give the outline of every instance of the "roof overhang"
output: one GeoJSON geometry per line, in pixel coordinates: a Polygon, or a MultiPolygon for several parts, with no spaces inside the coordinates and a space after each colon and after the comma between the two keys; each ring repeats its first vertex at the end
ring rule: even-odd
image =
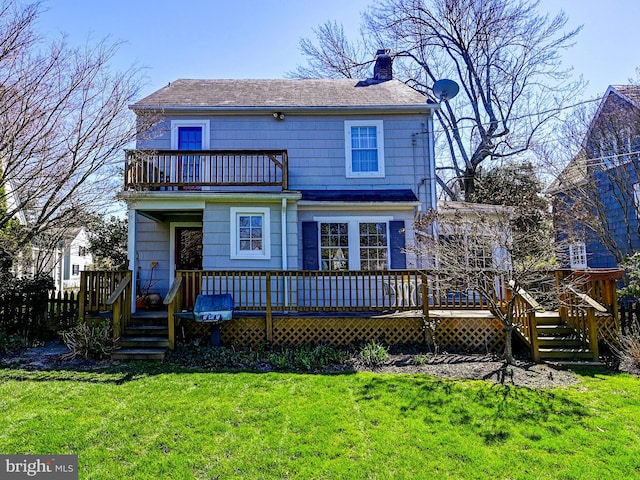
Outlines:
{"type": "Polygon", "coordinates": [[[275,112],[280,112],[286,115],[329,115],[340,114],[344,115],[367,114],[420,114],[431,115],[433,111],[440,108],[439,104],[425,104],[416,105],[370,105],[348,106],[323,106],[319,107],[299,106],[282,106],[276,105],[270,106],[240,107],[218,106],[196,106],[174,105],[130,105],[129,108],[135,112],[157,113],[178,115],[209,114],[219,114],[240,116],[261,115],[271,115],[275,112]]]}

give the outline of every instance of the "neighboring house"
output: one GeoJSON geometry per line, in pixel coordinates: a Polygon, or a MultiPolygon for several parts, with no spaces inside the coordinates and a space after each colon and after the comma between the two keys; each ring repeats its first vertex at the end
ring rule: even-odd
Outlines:
{"type": "MultiPolygon", "coordinates": [[[[86,228],[82,227],[63,231],[59,229],[42,234],[32,240],[30,247],[23,252],[14,263],[12,269],[16,276],[46,274],[53,276],[56,291],[61,291],[69,289],[78,289],[80,285],[80,272],[87,269],[92,263],[92,255],[88,252],[89,240],[86,228]]],[[[20,206],[19,198],[10,180],[5,187],[6,193],[7,211],[11,212],[23,227],[28,225],[28,217],[20,206]]]]}
{"type": "Polygon", "coordinates": [[[36,239],[32,244],[32,266],[27,273],[33,274],[37,272],[50,274],[54,280],[56,291],[77,290],[80,286],[80,272],[88,269],[93,262],[92,256],[89,252],[89,240],[86,227],[71,229],[54,237],[60,239],[55,242],[47,241],[40,242],[36,239]]]}
{"type": "Polygon", "coordinates": [[[574,268],[616,268],[624,256],[640,249],[639,223],[640,133],[640,85],[609,86],[590,125],[584,140],[582,149],[547,190],[553,197],[555,223],[558,239],[567,240],[567,266],[574,268]]]}
{"type": "Polygon", "coordinates": [[[125,190],[121,196],[127,203],[129,212],[129,266],[137,277],[133,287],[165,294],[178,270],[389,270],[417,267],[415,258],[405,253],[405,245],[414,242],[413,222],[420,212],[436,207],[433,147],[433,110],[439,106],[391,76],[391,57],[380,51],[374,68],[375,78],[362,81],[347,79],[269,80],[177,80],[131,106],[141,123],[151,116],[157,116],[155,125],[139,136],[135,150],[127,152],[125,190]]]}

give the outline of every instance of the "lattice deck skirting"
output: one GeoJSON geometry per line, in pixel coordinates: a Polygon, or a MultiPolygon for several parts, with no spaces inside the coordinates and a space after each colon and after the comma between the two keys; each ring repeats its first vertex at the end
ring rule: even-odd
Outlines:
{"type": "Polygon", "coordinates": [[[614,345],[618,344],[620,331],[619,326],[612,315],[596,315],[596,321],[598,329],[598,340],[607,344],[614,345]]]}
{"type": "Polygon", "coordinates": [[[505,344],[505,329],[502,323],[496,318],[447,318],[439,320],[435,332],[435,336],[436,344],[441,351],[448,350],[474,352],[488,352],[503,353],[505,344]]]}
{"type": "MultiPolygon", "coordinates": [[[[414,316],[358,317],[273,317],[272,342],[275,345],[324,344],[343,346],[361,342],[378,341],[387,345],[432,343],[429,331],[425,329],[421,318],[414,316]]],[[[504,328],[498,319],[492,318],[467,318],[458,317],[436,319],[435,341],[440,350],[501,353],[504,348],[504,328]]],[[[224,346],[243,346],[255,348],[267,342],[267,323],[265,317],[239,316],[221,325],[221,339],[224,346]]],[[[210,325],[183,319],[176,328],[178,340],[208,336],[210,325]]]]}

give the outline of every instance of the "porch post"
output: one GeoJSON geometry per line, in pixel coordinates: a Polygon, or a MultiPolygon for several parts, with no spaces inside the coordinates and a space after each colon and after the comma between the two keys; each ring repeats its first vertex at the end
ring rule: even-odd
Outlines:
{"type": "Polygon", "coordinates": [[[137,211],[133,208],[129,208],[128,213],[128,245],[127,249],[128,257],[128,268],[132,271],[131,288],[131,312],[136,312],[137,282],[137,268],[136,249],[137,237],[136,239],[137,231],[137,211]]]}
{"type": "Polygon", "coordinates": [[[273,322],[272,313],[271,290],[271,275],[269,271],[266,274],[266,335],[266,339],[267,343],[272,343],[273,339],[273,322]]]}
{"type": "Polygon", "coordinates": [[[535,363],[540,363],[540,353],[538,337],[537,320],[535,310],[531,309],[532,310],[528,313],[529,319],[529,331],[531,346],[532,355],[535,363]]]}
{"type": "Polygon", "coordinates": [[[589,345],[591,350],[593,354],[593,360],[598,362],[599,358],[598,337],[598,329],[596,321],[595,308],[591,307],[587,307],[587,313],[588,329],[589,345]]]}

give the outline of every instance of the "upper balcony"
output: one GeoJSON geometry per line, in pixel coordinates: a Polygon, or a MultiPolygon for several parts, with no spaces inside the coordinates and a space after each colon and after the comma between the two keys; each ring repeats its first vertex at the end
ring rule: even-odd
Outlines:
{"type": "Polygon", "coordinates": [[[239,188],[246,187],[278,187],[284,190],[288,190],[288,155],[287,150],[127,150],[126,156],[124,189],[132,190],[223,190],[229,187],[239,188]]]}

